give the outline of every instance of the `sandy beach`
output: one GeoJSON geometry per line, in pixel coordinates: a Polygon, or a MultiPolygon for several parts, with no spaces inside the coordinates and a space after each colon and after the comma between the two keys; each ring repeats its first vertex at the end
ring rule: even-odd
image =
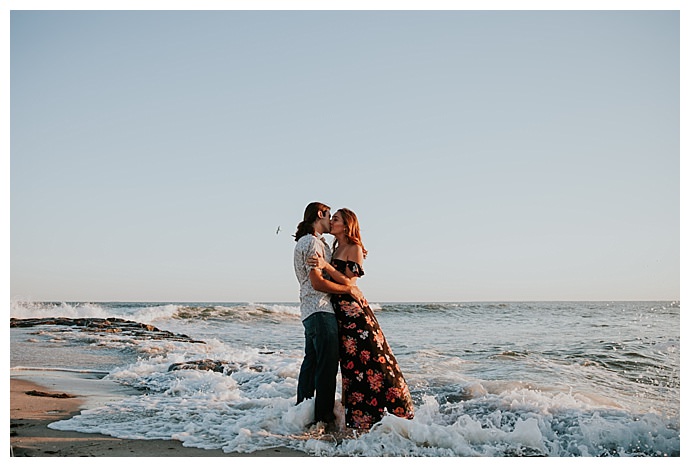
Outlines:
{"type": "Polygon", "coordinates": [[[81,409],[88,406],[90,397],[69,391],[54,380],[46,380],[46,384],[39,384],[29,379],[11,376],[10,381],[10,457],[222,457],[292,457],[307,456],[306,453],[284,448],[269,449],[248,454],[238,453],[226,453],[221,450],[209,450],[183,447],[182,443],[174,440],[129,440],[114,438],[109,436],[51,429],[47,425],[56,420],[67,418],[79,413],[81,409]]]}

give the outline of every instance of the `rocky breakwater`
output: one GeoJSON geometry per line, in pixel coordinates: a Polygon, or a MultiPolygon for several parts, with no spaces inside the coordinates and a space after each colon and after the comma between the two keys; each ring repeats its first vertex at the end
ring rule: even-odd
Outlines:
{"type": "Polygon", "coordinates": [[[118,318],[74,318],[56,317],[54,318],[10,318],[10,327],[61,326],[75,328],[85,332],[96,333],[115,333],[141,339],[170,340],[195,343],[203,343],[205,342],[193,339],[183,334],[177,334],[167,331],[161,330],[151,325],[118,318]]]}

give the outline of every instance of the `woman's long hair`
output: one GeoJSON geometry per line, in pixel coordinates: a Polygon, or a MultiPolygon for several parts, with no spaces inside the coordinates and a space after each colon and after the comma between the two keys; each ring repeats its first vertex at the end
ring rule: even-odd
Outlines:
{"type": "Polygon", "coordinates": [[[294,236],[296,242],[305,235],[315,233],[313,224],[317,221],[319,212],[325,212],[331,209],[330,207],[320,202],[313,202],[306,206],[304,213],[303,221],[298,224],[296,232],[294,236]]]}
{"type": "MultiPolygon", "coordinates": [[[[362,249],[364,257],[365,259],[368,252],[364,247],[361,236],[359,222],[357,217],[354,212],[346,208],[341,208],[336,212],[340,214],[345,225],[345,235],[348,242],[354,244],[359,245],[362,249]]],[[[337,239],[333,246],[333,251],[337,246],[337,239]]]]}

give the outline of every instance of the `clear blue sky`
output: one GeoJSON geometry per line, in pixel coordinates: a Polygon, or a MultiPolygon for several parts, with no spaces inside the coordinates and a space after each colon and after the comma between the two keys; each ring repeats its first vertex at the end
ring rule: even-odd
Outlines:
{"type": "Polygon", "coordinates": [[[360,284],[370,301],[671,300],[680,299],[680,14],[672,11],[15,11],[11,15],[11,160],[11,298],[16,299],[84,301],[298,301],[298,285],[292,269],[293,233],[307,203],[316,200],[357,212],[369,254],[360,284]]]}

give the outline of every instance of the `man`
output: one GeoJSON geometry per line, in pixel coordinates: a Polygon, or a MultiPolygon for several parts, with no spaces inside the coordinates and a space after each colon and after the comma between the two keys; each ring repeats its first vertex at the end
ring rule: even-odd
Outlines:
{"type": "Polygon", "coordinates": [[[335,416],[333,412],[339,359],[338,324],[330,300],[330,294],[349,294],[358,301],[365,302],[364,297],[358,287],[334,283],[324,277],[321,270],[307,265],[307,259],[318,254],[330,262],[332,253],[322,234],[330,232],[330,207],[322,203],[312,202],[306,207],[303,219],[299,224],[295,236],[294,265],[295,273],[300,285],[300,304],[301,318],[305,331],[305,354],[298,378],[297,403],[315,396],[315,423],[323,423],[327,431],[335,431],[335,416]]]}

